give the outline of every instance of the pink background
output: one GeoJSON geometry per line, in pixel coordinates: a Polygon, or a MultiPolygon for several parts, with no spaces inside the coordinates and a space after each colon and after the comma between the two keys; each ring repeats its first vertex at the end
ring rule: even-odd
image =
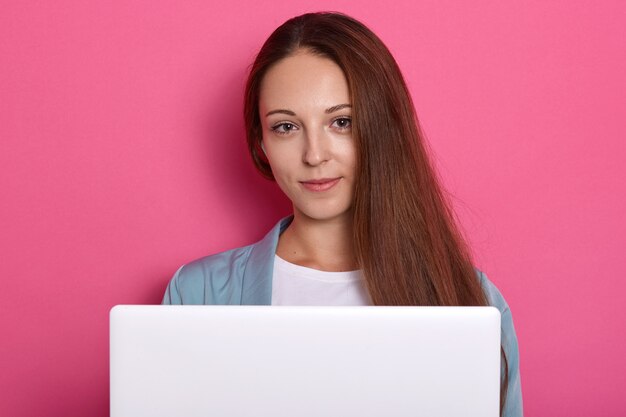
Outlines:
{"type": "Polygon", "coordinates": [[[404,72],[440,170],[476,254],[476,262],[500,288],[511,306],[519,340],[524,403],[527,416],[626,416],[625,315],[623,307],[626,235],[625,139],[626,9],[621,1],[400,1],[379,3],[372,1],[174,2],[176,1],[94,1],[4,2],[0,16],[0,278],[0,414],[7,416],[108,416],[108,311],[116,303],[159,303],[167,282],[179,265],[204,255],[258,240],[290,207],[277,189],[254,172],[245,150],[242,123],[242,92],[246,69],[265,37],[287,18],[307,11],[341,10],[367,23],[392,50],[404,72]]]}

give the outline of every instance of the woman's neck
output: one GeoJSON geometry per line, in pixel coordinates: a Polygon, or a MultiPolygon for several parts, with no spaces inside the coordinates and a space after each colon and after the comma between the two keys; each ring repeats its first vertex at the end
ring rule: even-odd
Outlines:
{"type": "Polygon", "coordinates": [[[280,235],[276,254],[287,261],[299,265],[324,271],[349,271],[357,269],[353,245],[352,218],[350,214],[327,220],[316,220],[295,211],[293,220],[286,230],[280,235]]]}

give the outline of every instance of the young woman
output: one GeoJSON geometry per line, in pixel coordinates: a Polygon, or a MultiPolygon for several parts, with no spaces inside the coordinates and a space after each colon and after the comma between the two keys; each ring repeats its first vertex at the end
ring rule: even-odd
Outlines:
{"type": "Polygon", "coordinates": [[[275,181],[293,204],[293,215],[283,219],[258,243],[199,259],[181,267],[170,282],[162,303],[166,304],[367,305],[496,306],[502,314],[502,377],[501,416],[522,416],[522,404],[517,340],[510,311],[504,298],[483,273],[473,267],[470,253],[457,228],[450,208],[443,195],[427,153],[410,96],[397,64],[380,39],[360,22],[340,13],[310,13],[290,19],[274,31],[262,47],[252,67],[246,85],[244,115],[249,149],[254,163],[263,175],[275,181]]]}

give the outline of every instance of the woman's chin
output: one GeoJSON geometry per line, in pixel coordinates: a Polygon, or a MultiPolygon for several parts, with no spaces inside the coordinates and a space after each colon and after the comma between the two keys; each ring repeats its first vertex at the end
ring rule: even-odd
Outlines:
{"type": "Polygon", "coordinates": [[[350,209],[340,208],[318,207],[313,207],[299,208],[294,206],[294,214],[295,218],[300,218],[307,221],[325,222],[336,221],[348,221],[352,219],[352,212],[350,209]]]}

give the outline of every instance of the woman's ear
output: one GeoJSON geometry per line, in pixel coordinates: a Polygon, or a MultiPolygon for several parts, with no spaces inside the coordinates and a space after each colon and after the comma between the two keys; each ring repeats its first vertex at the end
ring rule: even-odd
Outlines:
{"type": "Polygon", "coordinates": [[[263,142],[261,140],[260,145],[260,146],[264,154],[267,155],[266,152],[263,142]]]}

